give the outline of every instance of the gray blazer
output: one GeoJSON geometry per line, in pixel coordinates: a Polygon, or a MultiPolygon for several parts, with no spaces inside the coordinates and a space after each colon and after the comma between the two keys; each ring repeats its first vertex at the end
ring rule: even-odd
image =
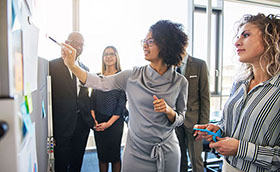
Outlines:
{"type": "Polygon", "coordinates": [[[188,94],[187,111],[185,115],[184,126],[189,129],[192,134],[193,130],[192,129],[195,124],[205,124],[209,122],[210,102],[210,93],[209,86],[208,71],[207,66],[205,61],[189,56],[188,58],[187,65],[185,73],[185,77],[189,82],[188,94]]]}

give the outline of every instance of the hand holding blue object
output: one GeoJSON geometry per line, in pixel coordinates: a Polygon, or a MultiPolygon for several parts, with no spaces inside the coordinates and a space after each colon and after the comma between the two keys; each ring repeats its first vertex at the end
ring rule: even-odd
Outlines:
{"type": "Polygon", "coordinates": [[[194,130],[198,130],[203,132],[207,132],[209,134],[207,135],[212,135],[213,137],[214,142],[218,141],[216,139],[216,137],[221,137],[221,130],[220,129],[215,133],[206,129],[193,128],[194,130]]]}

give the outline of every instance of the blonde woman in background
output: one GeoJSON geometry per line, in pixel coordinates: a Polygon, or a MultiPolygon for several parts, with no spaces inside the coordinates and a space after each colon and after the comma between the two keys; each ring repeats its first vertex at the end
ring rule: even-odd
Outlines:
{"type": "MultiPolygon", "coordinates": [[[[93,90],[93,93],[91,97],[91,111],[92,115],[95,120],[95,126],[94,135],[97,148],[97,153],[99,161],[99,166],[100,172],[107,172],[108,170],[109,163],[112,163],[112,172],[120,172],[121,168],[121,161],[120,154],[121,142],[123,131],[123,122],[124,120],[123,115],[127,113],[126,106],[126,96],[124,91],[120,90],[113,90],[108,92],[104,92],[100,90],[93,90]]],[[[102,73],[97,75],[103,76],[107,76],[115,74],[121,71],[120,62],[119,56],[117,50],[114,46],[109,46],[104,49],[102,57],[102,73]]]]}

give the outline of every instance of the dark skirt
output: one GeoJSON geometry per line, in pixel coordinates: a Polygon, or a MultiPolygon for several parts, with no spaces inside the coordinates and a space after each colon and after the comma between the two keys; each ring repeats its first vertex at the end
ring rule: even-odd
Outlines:
{"type": "MultiPolygon", "coordinates": [[[[94,135],[97,149],[97,153],[99,161],[106,162],[117,162],[121,160],[121,156],[120,152],[123,129],[124,121],[122,117],[119,118],[119,119],[114,122],[111,126],[103,131],[95,131],[94,129],[94,135]]],[[[109,117],[105,115],[100,114],[97,112],[95,112],[96,118],[98,122],[99,123],[106,122],[112,117],[109,117]]]]}

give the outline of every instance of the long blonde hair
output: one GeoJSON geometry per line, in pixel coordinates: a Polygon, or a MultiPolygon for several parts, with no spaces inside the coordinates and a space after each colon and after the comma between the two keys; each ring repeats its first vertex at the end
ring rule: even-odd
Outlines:
{"type": "Polygon", "coordinates": [[[107,46],[104,50],[102,56],[102,69],[101,74],[103,75],[106,69],[106,64],[104,63],[104,59],[105,51],[110,48],[113,49],[114,52],[116,57],[116,62],[115,67],[117,71],[117,72],[121,71],[120,60],[119,55],[117,49],[113,46],[107,46]]]}

